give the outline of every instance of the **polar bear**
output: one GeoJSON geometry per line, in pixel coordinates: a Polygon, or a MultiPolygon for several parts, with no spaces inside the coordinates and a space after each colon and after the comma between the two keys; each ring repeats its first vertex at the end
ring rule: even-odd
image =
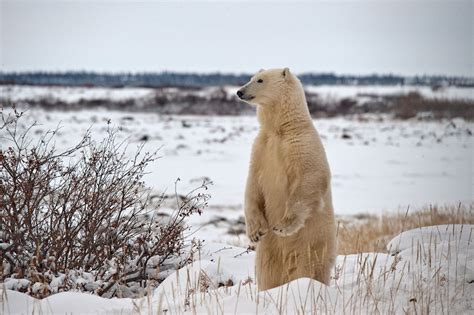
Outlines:
{"type": "Polygon", "coordinates": [[[330,171],[325,152],[308,110],[303,88],[298,78],[286,69],[259,70],[248,83],[238,90],[237,95],[242,100],[256,106],[260,129],[253,145],[245,195],[245,217],[247,234],[251,241],[256,243],[256,275],[259,290],[266,290],[299,278],[308,277],[328,284],[336,253],[336,231],[331,194],[330,171]]]}

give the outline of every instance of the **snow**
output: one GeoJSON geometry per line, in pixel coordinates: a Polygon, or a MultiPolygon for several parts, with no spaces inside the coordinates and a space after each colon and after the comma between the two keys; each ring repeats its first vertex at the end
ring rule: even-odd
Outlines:
{"type": "Polygon", "coordinates": [[[258,313],[263,314],[286,313],[323,313],[327,314],[360,313],[402,314],[407,313],[470,313],[474,311],[474,225],[440,225],[406,231],[395,237],[388,245],[389,253],[365,253],[337,257],[331,283],[327,286],[311,279],[303,278],[267,291],[258,292],[254,280],[254,252],[225,244],[211,243],[204,246],[194,262],[171,274],[147,297],[135,299],[104,299],[93,295],[71,292],[55,294],[42,300],[37,300],[25,294],[4,288],[0,295],[3,299],[2,308],[6,314],[32,313],[37,314],[69,313],[73,314],[90,313],[106,314],[135,312],[143,314],[165,312],[172,314],[195,313],[220,314],[225,313],[258,313]]]}
{"type": "MultiPolygon", "coordinates": [[[[314,123],[323,140],[332,172],[332,189],[336,214],[344,215],[365,212],[377,213],[424,206],[429,204],[466,203],[472,201],[473,178],[472,159],[474,123],[458,119],[439,121],[396,121],[382,117],[364,118],[365,119],[350,118],[315,119],[314,123]],[[351,138],[344,140],[343,134],[351,138]]],[[[130,141],[129,148],[132,153],[143,137],[147,138],[145,150],[151,151],[159,149],[160,159],[149,165],[146,183],[154,189],[157,195],[164,191],[168,194],[174,194],[174,183],[179,177],[178,192],[185,193],[197,187],[204,178],[208,178],[214,183],[209,187],[210,199],[210,211],[230,219],[237,219],[241,214],[244,191],[252,142],[258,130],[257,117],[164,116],[147,113],[133,113],[99,110],[71,112],[47,111],[32,108],[24,118],[24,125],[37,120],[41,125],[33,129],[32,135],[36,137],[42,132],[62,126],[57,135],[56,145],[58,149],[69,147],[78,142],[87,129],[92,127],[92,137],[102,140],[109,125],[120,129],[118,139],[130,141]]],[[[8,145],[4,140],[0,140],[0,146],[8,145]]]]}
{"type": "MultiPolygon", "coordinates": [[[[160,159],[149,165],[146,181],[156,195],[167,194],[174,196],[174,182],[179,176],[178,193],[184,194],[198,186],[206,177],[214,182],[208,192],[212,198],[203,214],[190,217],[187,222],[190,226],[189,236],[204,240],[204,245],[193,263],[177,271],[167,270],[168,277],[152,292],[142,299],[106,299],[78,292],[60,292],[40,301],[14,290],[26,287],[24,280],[7,279],[0,288],[1,309],[6,314],[37,313],[95,313],[99,314],[136,313],[155,313],[166,310],[170,313],[259,313],[263,314],[308,312],[333,314],[348,313],[468,313],[474,311],[474,270],[473,225],[457,225],[426,227],[401,233],[390,242],[386,253],[364,253],[337,257],[332,281],[328,287],[312,279],[298,279],[286,285],[264,292],[257,292],[254,273],[254,252],[232,244],[248,244],[240,232],[229,229],[242,229],[242,202],[251,146],[258,129],[256,117],[161,116],[156,114],[93,110],[66,112],[31,109],[24,115],[22,129],[36,120],[41,124],[31,130],[33,138],[60,125],[55,144],[58,150],[72,147],[90,127],[95,140],[105,138],[107,128],[111,126],[119,129],[117,137],[130,143],[128,149],[132,154],[146,135],[145,150],[151,151],[159,148],[160,159]]],[[[436,203],[472,203],[473,181],[472,157],[474,124],[460,119],[435,121],[395,121],[383,115],[313,120],[324,142],[333,175],[332,186],[336,215],[348,215],[363,212],[379,213],[436,203]]],[[[165,213],[172,210],[173,202],[167,199],[160,210],[165,213]]],[[[62,281],[59,277],[50,284],[55,291],[62,281]]],[[[0,137],[0,147],[4,148],[11,144],[0,137]]],[[[78,283],[85,280],[77,276],[78,283]]],[[[34,284],[40,290],[40,284],[34,284]]]]}
{"type": "Polygon", "coordinates": [[[3,304],[1,307],[5,314],[95,314],[119,314],[123,312],[131,313],[134,307],[132,299],[107,299],[97,296],[89,294],[74,292],[64,292],[52,295],[47,298],[40,300],[31,297],[25,294],[16,291],[6,290],[3,294],[3,304]]]}
{"type": "Polygon", "coordinates": [[[436,244],[441,241],[450,244],[456,245],[460,243],[469,243],[472,239],[472,229],[470,229],[464,225],[457,224],[453,225],[441,225],[434,227],[421,227],[421,228],[408,231],[402,233],[393,239],[387,246],[387,250],[392,254],[396,254],[412,247],[414,242],[415,243],[425,246],[431,246],[431,244],[436,244]]]}
{"type": "Polygon", "coordinates": [[[13,290],[20,290],[22,289],[27,288],[30,283],[30,281],[26,279],[6,279],[4,283],[5,288],[13,290]]]}
{"type": "Polygon", "coordinates": [[[91,87],[67,87],[55,86],[51,87],[39,86],[4,85],[3,85],[0,88],[0,99],[3,98],[15,102],[31,100],[52,99],[69,103],[77,102],[81,100],[102,100],[119,101],[140,98],[146,98],[154,96],[154,89],[148,88],[113,88],[91,87]]]}

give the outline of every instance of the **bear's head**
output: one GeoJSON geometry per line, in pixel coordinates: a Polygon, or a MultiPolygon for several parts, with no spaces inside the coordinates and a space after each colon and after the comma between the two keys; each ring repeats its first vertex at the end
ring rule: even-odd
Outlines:
{"type": "Polygon", "coordinates": [[[251,80],[237,91],[237,96],[242,100],[253,105],[261,105],[272,104],[279,101],[284,93],[288,90],[288,88],[298,81],[294,75],[290,71],[288,67],[283,69],[279,69],[261,70],[254,75],[251,80]]]}

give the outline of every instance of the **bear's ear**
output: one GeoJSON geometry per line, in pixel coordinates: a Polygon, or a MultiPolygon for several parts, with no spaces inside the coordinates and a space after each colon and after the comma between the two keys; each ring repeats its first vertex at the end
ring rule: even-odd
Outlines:
{"type": "Polygon", "coordinates": [[[261,69],[257,72],[260,73],[266,70],[262,68],[263,69],[261,69]]]}
{"type": "Polygon", "coordinates": [[[290,73],[290,71],[288,67],[287,67],[283,69],[282,74],[283,77],[288,77],[290,73]]]}

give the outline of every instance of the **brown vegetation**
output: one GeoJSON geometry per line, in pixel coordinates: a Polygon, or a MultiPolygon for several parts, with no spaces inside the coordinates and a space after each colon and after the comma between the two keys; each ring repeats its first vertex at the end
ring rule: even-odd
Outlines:
{"type": "Polygon", "coordinates": [[[386,252],[386,246],[391,239],[403,231],[425,226],[430,226],[444,224],[474,224],[474,204],[466,205],[460,205],[456,206],[430,206],[417,211],[406,210],[406,212],[390,213],[386,213],[380,216],[374,215],[361,215],[355,216],[349,219],[340,219],[338,223],[338,255],[345,255],[366,252],[386,252]]]}
{"type": "Polygon", "coordinates": [[[418,92],[412,92],[406,95],[397,96],[389,100],[391,103],[395,117],[401,119],[406,119],[413,118],[420,114],[428,114],[429,118],[440,119],[445,118],[449,119],[458,117],[468,120],[474,120],[474,105],[472,101],[468,100],[446,99],[437,98],[431,99],[422,97],[418,92]]]}
{"type": "MultiPolygon", "coordinates": [[[[118,100],[104,98],[90,99],[81,99],[67,103],[62,100],[49,97],[32,99],[16,104],[27,107],[39,107],[51,110],[80,110],[86,108],[95,108],[100,107],[117,110],[130,111],[154,112],[162,114],[181,115],[240,115],[253,114],[256,108],[241,101],[234,95],[228,94],[225,88],[217,86],[204,88],[164,87],[155,89],[153,97],[134,97],[118,100]]],[[[417,92],[411,92],[407,94],[394,95],[360,94],[356,97],[339,98],[323,98],[316,93],[306,92],[306,97],[309,111],[313,117],[318,118],[365,114],[389,114],[398,119],[422,118],[427,119],[442,119],[463,118],[467,120],[474,120],[474,101],[469,99],[426,98],[417,92]]],[[[9,100],[0,97],[0,101],[8,104],[9,100]]]]}
{"type": "MultiPolygon", "coordinates": [[[[131,160],[126,156],[124,143],[117,143],[114,131],[109,129],[108,137],[98,143],[92,140],[88,132],[77,145],[68,150],[60,152],[54,147],[54,138],[56,131],[47,132],[37,142],[33,142],[30,133],[34,125],[25,129],[18,121],[23,113],[13,110],[7,115],[0,106],[0,140],[7,145],[0,148],[0,273],[2,282],[13,284],[13,288],[41,298],[53,293],[72,289],[92,292],[104,296],[132,296],[146,292],[143,288],[166,277],[161,271],[178,267],[186,263],[188,258],[183,252],[189,243],[185,243],[184,234],[186,227],[183,219],[195,213],[200,213],[207,204],[208,195],[194,191],[181,200],[176,199],[176,211],[169,217],[165,218],[155,215],[161,201],[154,202],[142,179],[147,165],[156,159],[156,153],[142,153],[140,146],[131,160]]],[[[206,182],[200,187],[206,190],[206,182]]]]}

